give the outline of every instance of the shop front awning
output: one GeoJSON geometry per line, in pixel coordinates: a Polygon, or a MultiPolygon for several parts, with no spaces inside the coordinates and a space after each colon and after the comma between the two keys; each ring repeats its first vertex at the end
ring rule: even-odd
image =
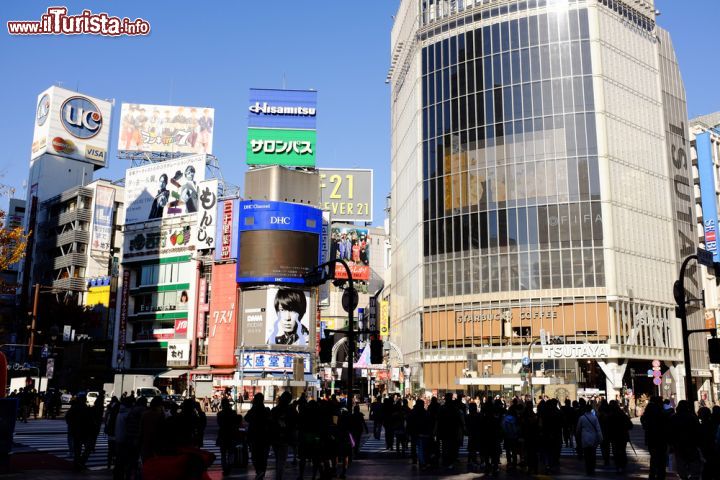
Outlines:
{"type": "Polygon", "coordinates": [[[235,368],[212,368],[210,369],[199,369],[188,371],[192,375],[231,375],[235,372],[235,368]]]}
{"type": "MultiPolygon", "coordinates": [[[[527,380],[523,379],[518,376],[494,376],[492,377],[464,377],[456,379],[456,384],[461,385],[524,385],[527,380]]],[[[532,377],[532,385],[541,385],[564,384],[566,379],[558,377],[532,377]]]]}
{"type": "Polygon", "coordinates": [[[246,376],[241,379],[224,379],[220,381],[220,385],[224,387],[243,386],[266,386],[289,387],[298,387],[319,386],[319,381],[313,375],[307,374],[303,380],[293,380],[292,378],[278,377],[280,376],[261,378],[263,377],[252,377],[246,376]]]}
{"type": "Polygon", "coordinates": [[[171,369],[157,375],[156,379],[157,378],[172,379],[178,378],[185,375],[190,371],[188,370],[175,369],[171,369]]]}

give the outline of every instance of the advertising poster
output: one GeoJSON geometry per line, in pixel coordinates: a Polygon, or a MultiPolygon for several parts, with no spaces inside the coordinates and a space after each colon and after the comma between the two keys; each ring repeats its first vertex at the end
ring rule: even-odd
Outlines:
{"type": "Polygon", "coordinates": [[[320,235],[322,231],[322,213],[319,209],[305,205],[281,202],[250,200],[239,202],[240,211],[238,224],[239,236],[237,282],[242,283],[290,283],[301,284],[305,282],[304,275],[312,268],[320,263],[320,235]]]}
{"type": "Polygon", "coordinates": [[[320,169],[321,208],[331,213],[333,221],[344,222],[364,222],[371,223],[373,219],[373,169],[320,169]]]}
{"type": "MultiPolygon", "coordinates": [[[[331,258],[340,259],[345,260],[350,268],[354,280],[368,281],[370,278],[370,250],[368,229],[351,226],[333,226],[331,233],[331,258]]],[[[347,274],[344,267],[336,263],[335,272],[336,279],[347,279],[347,274]]]]}
{"type": "Polygon", "coordinates": [[[118,144],[118,151],[135,151],[165,153],[200,154],[212,154],[214,123],[214,108],[134,104],[123,103],[121,109],[120,126],[118,144]]]}
{"type": "Polygon", "coordinates": [[[132,261],[149,258],[191,253],[197,250],[193,242],[196,237],[197,226],[193,223],[175,222],[172,224],[158,223],[148,228],[128,230],[124,232],[124,242],[123,261],[132,261]]]}
{"type": "Polygon", "coordinates": [[[108,253],[111,247],[113,220],[113,210],[115,195],[115,189],[107,186],[99,185],[95,189],[93,224],[92,232],[91,253],[108,253]]]}
{"type": "Polygon", "coordinates": [[[45,153],[87,162],[98,168],[105,167],[109,141],[112,103],[58,87],[53,86],[40,94],[37,100],[33,141],[31,151],[31,160],[45,153]]]}
{"type": "Polygon", "coordinates": [[[198,200],[199,198],[199,208],[197,214],[197,234],[195,243],[198,250],[215,248],[216,223],[217,215],[217,203],[218,181],[217,179],[203,181],[199,183],[198,200]]]}
{"type": "Polygon", "coordinates": [[[316,126],[317,106],[317,91],[301,90],[259,89],[251,88],[249,96],[248,119],[248,127],[315,130],[316,126]]]}
{"type": "Polygon", "coordinates": [[[246,161],[248,165],[275,165],[309,167],[315,167],[316,135],[316,130],[289,130],[277,129],[249,128],[247,140],[246,161]]]}
{"type": "Polygon", "coordinates": [[[205,179],[205,155],[194,155],[181,158],[128,169],[125,178],[125,206],[126,224],[142,222],[149,220],[171,218],[191,214],[197,214],[199,207],[198,183],[205,179]]]}
{"type": "Polygon", "coordinates": [[[210,302],[208,337],[208,365],[235,365],[234,349],[237,331],[236,308],[237,285],[235,281],[235,265],[230,263],[213,265],[212,279],[212,294],[210,302]]]}
{"type": "Polygon", "coordinates": [[[246,290],[242,292],[242,311],[241,318],[243,323],[242,340],[248,346],[264,346],[268,348],[279,350],[298,347],[302,349],[311,349],[314,342],[314,307],[310,291],[289,287],[271,287],[266,289],[246,290]]]}
{"type": "Polygon", "coordinates": [[[304,347],[310,344],[310,333],[311,305],[309,292],[292,288],[270,288],[266,290],[267,295],[265,331],[266,344],[272,346],[300,346],[304,347]]]}

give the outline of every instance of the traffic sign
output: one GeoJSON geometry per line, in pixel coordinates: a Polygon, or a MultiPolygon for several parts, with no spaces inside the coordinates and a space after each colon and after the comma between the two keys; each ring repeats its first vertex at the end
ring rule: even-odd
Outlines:
{"type": "Polygon", "coordinates": [[[530,364],[530,358],[528,356],[524,356],[522,359],[522,365],[525,366],[529,366],[530,364]]]}
{"type": "Polygon", "coordinates": [[[654,370],[651,369],[647,370],[647,375],[648,377],[652,377],[653,375],[653,371],[654,370]]]}
{"type": "Polygon", "coordinates": [[[661,371],[659,370],[654,370],[653,372],[653,376],[656,377],[661,377],[662,375],[661,371]]]}
{"type": "Polygon", "coordinates": [[[697,251],[698,263],[705,266],[709,268],[714,268],[713,261],[713,253],[702,248],[698,248],[697,251]]]}
{"type": "Polygon", "coordinates": [[[663,380],[659,377],[654,377],[653,380],[654,385],[658,386],[661,385],[662,381],[663,380]]]}
{"type": "Polygon", "coordinates": [[[660,367],[661,363],[659,360],[653,360],[652,362],[652,366],[655,367],[660,367]]]}
{"type": "Polygon", "coordinates": [[[342,297],[342,305],[343,309],[347,312],[353,311],[357,307],[359,300],[358,291],[354,289],[348,289],[344,290],[342,297]]]}

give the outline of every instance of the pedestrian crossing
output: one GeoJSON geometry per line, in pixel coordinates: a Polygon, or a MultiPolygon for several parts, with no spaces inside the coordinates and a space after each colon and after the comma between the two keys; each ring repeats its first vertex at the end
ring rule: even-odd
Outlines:
{"type": "MultiPolygon", "coordinates": [[[[69,449],[66,423],[61,420],[40,420],[16,424],[15,434],[13,438],[14,443],[12,453],[21,453],[39,451],[72,461],[72,456],[69,449]]],[[[108,446],[108,438],[104,432],[100,432],[96,443],[95,450],[89,457],[86,465],[89,470],[101,470],[107,468],[108,446]]],[[[210,441],[206,434],[204,449],[214,454],[219,460],[220,452],[214,441],[210,441]]]]}
{"type": "MultiPolygon", "coordinates": [[[[363,437],[363,442],[360,449],[361,453],[365,454],[382,455],[398,456],[398,452],[394,450],[386,450],[385,438],[384,431],[377,440],[372,433],[363,437]]],[[[646,450],[630,442],[627,446],[627,453],[629,457],[636,457],[649,456],[646,450]]],[[[567,446],[563,443],[561,450],[561,457],[573,457],[577,454],[575,448],[571,446],[567,446]]],[[[465,437],[459,453],[460,458],[467,456],[468,437],[465,437]]],[[[602,451],[599,445],[597,451],[597,456],[602,458],[602,451]]],[[[408,442],[406,453],[408,457],[410,454],[410,443],[408,442]]]]}

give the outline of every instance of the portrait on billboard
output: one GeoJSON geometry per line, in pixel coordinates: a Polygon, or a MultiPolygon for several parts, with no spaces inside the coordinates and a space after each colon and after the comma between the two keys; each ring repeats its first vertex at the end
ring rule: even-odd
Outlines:
{"type": "Polygon", "coordinates": [[[163,162],[154,163],[140,167],[127,169],[125,182],[126,188],[126,223],[132,223],[149,220],[170,218],[183,215],[195,214],[198,210],[199,204],[198,182],[203,181],[205,170],[205,157],[201,155],[193,155],[163,162]]]}
{"type": "MultiPolygon", "coordinates": [[[[331,243],[330,258],[337,259],[342,259],[346,261],[351,270],[354,280],[369,280],[370,276],[370,269],[369,265],[370,257],[370,247],[368,230],[364,228],[359,228],[351,226],[333,226],[331,230],[331,243]]],[[[346,271],[342,265],[336,265],[335,270],[336,278],[347,278],[346,271]]]]}
{"type": "Polygon", "coordinates": [[[214,121],[214,109],[208,108],[136,104],[122,104],[119,146],[122,151],[166,152],[191,154],[193,153],[208,154],[212,153],[212,148],[214,121]]]}
{"type": "Polygon", "coordinates": [[[301,290],[289,288],[272,288],[267,291],[267,311],[266,332],[268,345],[284,345],[307,346],[310,332],[308,311],[309,299],[309,294],[301,290]]]}

